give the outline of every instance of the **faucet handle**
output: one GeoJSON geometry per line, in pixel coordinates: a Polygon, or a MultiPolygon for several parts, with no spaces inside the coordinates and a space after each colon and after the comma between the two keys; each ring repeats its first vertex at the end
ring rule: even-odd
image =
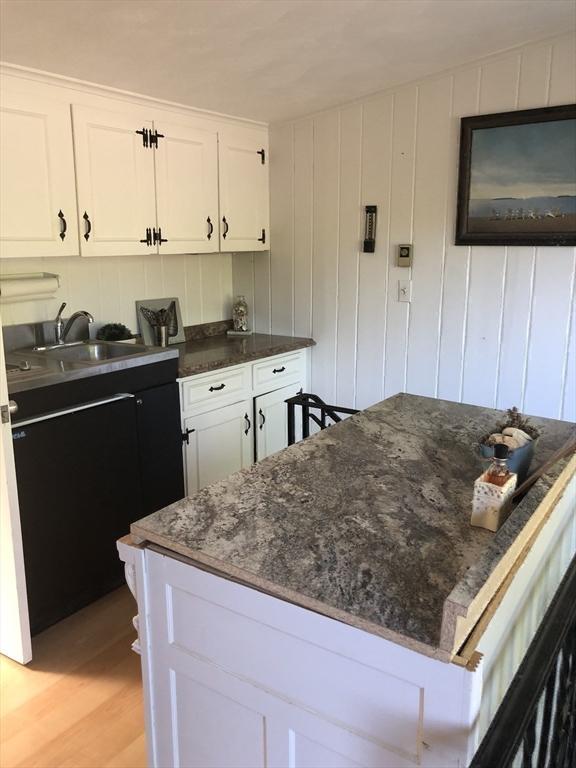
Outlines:
{"type": "Polygon", "coordinates": [[[55,321],[59,321],[61,318],[62,313],[67,304],[65,303],[67,302],[63,302],[60,307],[56,316],[55,321]]]}

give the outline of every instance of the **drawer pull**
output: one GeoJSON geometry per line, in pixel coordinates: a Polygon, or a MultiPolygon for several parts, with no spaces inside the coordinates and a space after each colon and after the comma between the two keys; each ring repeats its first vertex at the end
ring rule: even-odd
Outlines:
{"type": "Polygon", "coordinates": [[[209,389],[210,392],[216,391],[220,391],[224,389],[225,385],[223,382],[222,384],[221,384],[217,386],[211,386],[209,389]]]}
{"type": "Polygon", "coordinates": [[[273,374],[281,373],[285,371],[286,370],[285,366],[281,366],[283,367],[277,369],[273,369],[273,374]]]}
{"type": "Polygon", "coordinates": [[[64,238],[65,240],[67,229],[67,223],[64,215],[61,209],[58,213],[58,218],[60,219],[61,225],[61,230],[59,234],[59,236],[63,242],[64,238]]]}
{"type": "Polygon", "coordinates": [[[244,429],[244,434],[247,436],[251,428],[251,422],[249,418],[247,413],[246,413],[244,418],[247,426],[246,427],[245,431],[244,429]]]}

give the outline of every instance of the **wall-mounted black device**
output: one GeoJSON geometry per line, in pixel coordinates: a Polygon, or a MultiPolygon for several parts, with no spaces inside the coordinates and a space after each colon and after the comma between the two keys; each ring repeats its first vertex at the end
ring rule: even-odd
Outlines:
{"type": "Polygon", "coordinates": [[[373,253],[375,250],[375,237],[376,229],[377,205],[365,205],[365,230],[363,246],[363,253],[373,253]]]}

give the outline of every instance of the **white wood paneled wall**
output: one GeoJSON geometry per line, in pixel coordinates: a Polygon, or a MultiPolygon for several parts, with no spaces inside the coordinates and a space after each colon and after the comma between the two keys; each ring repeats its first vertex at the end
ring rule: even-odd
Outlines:
{"type": "Polygon", "coordinates": [[[454,247],[459,120],[461,116],[576,102],[576,58],[574,37],[568,34],[294,122],[271,126],[271,253],[233,257],[234,289],[247,293],[253,305],[256,330],[314,337],[319,345],[312,351],[312,390],[330,402],[362,408],[400,391],[502,408],[517,405],[532,414],[576,420],[576,321],[574,314],[575,248],[454,247]],[[374,254],[359,253],[363,229],[363,205],[378,204],[377,250],[374,254]],[[396,245],[414,242],[414,262],[411,270],[395,267],[396,245]],[[398,279],[413,279],[412,304],[397,302],[398,279]]]}
{"type": "Polygon", "coordinates": [[[91,312],[99,324],[110,322],[122,322],[135,332],[137,326],[134,300],[149,298],[178,297],[181,305],[183,323],[187,325],[220,320],[231,317],[232,292],[232,254],[206,254],[202,255],[168,255],[84,258],[61,258],[5,259],[0,262],[0,274],[25,273],[43,271],[60,274],[61,286],[55,299],[2,305],[3,325],[44,320],[54,317],[61,302],[68,302],[65,317],[80,308],[91,312]]]}

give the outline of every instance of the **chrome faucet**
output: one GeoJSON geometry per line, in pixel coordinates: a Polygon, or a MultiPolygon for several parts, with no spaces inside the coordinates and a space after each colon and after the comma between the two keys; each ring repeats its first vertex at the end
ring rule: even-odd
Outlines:
{"type": "Polygon", "coordinates": [[[83,317],[87,319],[89,324],[93,323],[94,319],[92,315],[88,312],[84,310],[81,310],[74,313],[68,320],[61,335],[61,340],[57,340],[57,343],[62,344],[66,342],[67,335],[70,331],[73,324],[78,318],[83,317]]]}
{"type": "Polygon", "coordinates": [[[64,322],[62,318],[62,312],[66,306],[66,302],[63,302],[60,307],[56,316],[55,321],[54,331],[55,339],[56,344],[60,344],[64,343],[63,338],[63,334],[64,322]]]}

